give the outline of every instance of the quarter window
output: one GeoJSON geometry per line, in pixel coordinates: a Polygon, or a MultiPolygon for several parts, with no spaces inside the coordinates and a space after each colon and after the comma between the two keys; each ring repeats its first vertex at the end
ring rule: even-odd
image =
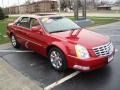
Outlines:
{"type": "Polygon", "coordinates": [[[18,22],[17,25],[20,26],[27,28],[30,28],[30,24],[29,19],[30,21],[29,17],[24,17],[21,19],[22,20],[18,22]]]}

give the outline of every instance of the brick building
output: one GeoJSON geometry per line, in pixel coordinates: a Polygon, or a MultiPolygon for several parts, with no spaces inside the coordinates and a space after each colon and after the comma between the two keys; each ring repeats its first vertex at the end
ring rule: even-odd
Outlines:
{"type": "Polygon", "coordinates": [[[13,6],[5,8],[8,14],[15,14],[22,13],[20,14],[31,13],[38,13],[43,12],[41,13],[46,12],[50,12],[57,11],[57,6],[58,8],[57,1],[51,0],[44,0],[46,1],[42,1],[34,2],[29,4],[25,4],[18,6],[13,6]]]}

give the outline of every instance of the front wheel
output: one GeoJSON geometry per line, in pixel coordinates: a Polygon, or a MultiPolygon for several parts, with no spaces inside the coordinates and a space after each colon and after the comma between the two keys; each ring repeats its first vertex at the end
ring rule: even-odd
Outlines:
{"type": "Polygon", "coordinates": [[[20,45],[17,40],[15,36],[16,35],[11,35],[11,41],[14,48],[19,48],[20,46],[20,45]]]}
{"type": "Polygon", "coordinates": [[[49,59],[52,66],[55,70],[59,71],[63,71],[67,69],[67,66],[65,56],[64,54],[60,49],[56,48],[51,48],[49,52],[49,59]]]}

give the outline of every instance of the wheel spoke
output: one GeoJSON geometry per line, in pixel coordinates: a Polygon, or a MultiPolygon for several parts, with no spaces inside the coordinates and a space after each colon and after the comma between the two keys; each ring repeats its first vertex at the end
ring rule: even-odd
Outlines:
{"type": "Polygon", "coordinates": [[[59,65],[61,66],[62,65],[61,61],[58,61],[59,65]]]}
{"type": "Polygon", "coordinates": [[[16,46],[16,40],[14,36],[13,35],[11,39],[13,46],[16,46]]]}
{"type": "Polygon", "coordinates": [[[52,53],[51,56],[51,58],[54,58],[55,57],[52,53]]]}
{"type": "Polygon", "coordinates": [[[56,52],[54,50],[53,55],[56,56],[57,56],[56,52]]]}
{"type": "Polygon", "coordinates": [[[62,58],[60,57],[60,53],[56,51],[52,51],[50,57],[51,62],[53,66],[54,67],[59,69],[62,65],[62,58]]]}
{"type": "Polygon", "coordinates": [[[59,66],[59,62],[57,62],[56,65],[57,68],[61,67],[59,66]]]}

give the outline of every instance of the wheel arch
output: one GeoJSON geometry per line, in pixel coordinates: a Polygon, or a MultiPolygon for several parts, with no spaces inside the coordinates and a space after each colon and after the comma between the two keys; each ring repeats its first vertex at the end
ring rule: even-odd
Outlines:
{"type": "Polygon", "coordinates": [[[52,44],[48,46],[47,49],[47,56],[48,54],[50,49],[54,47],[58,48],[59,49],[63,52],[64,55],[67,55],[67,51],[65,46],[61,44],[52,44]]]}
{"type": "Polygon", "coordinates": [[[10,37],[15,33],[11,32],[10,32],[10,37]]]}
{"type": "MultiPolygon", "coordinates": [[[[66,54],[67,56],[67,51],[65,46],[64,45],[62,46],[59,44],[60,45],[52,44],[48,46],[47,49],[47,55],[49,58],[49,50],[54,47],[60,50],[63,54],[65,60],[64,63],[64,67],[62,71],[66,70],[67,68],[68,70],[69,65],[68,67],[68,62],[67,58],[66,54]]],[[[61,70],[60,69],[60,71],[61,71],[61,70]]]]}

